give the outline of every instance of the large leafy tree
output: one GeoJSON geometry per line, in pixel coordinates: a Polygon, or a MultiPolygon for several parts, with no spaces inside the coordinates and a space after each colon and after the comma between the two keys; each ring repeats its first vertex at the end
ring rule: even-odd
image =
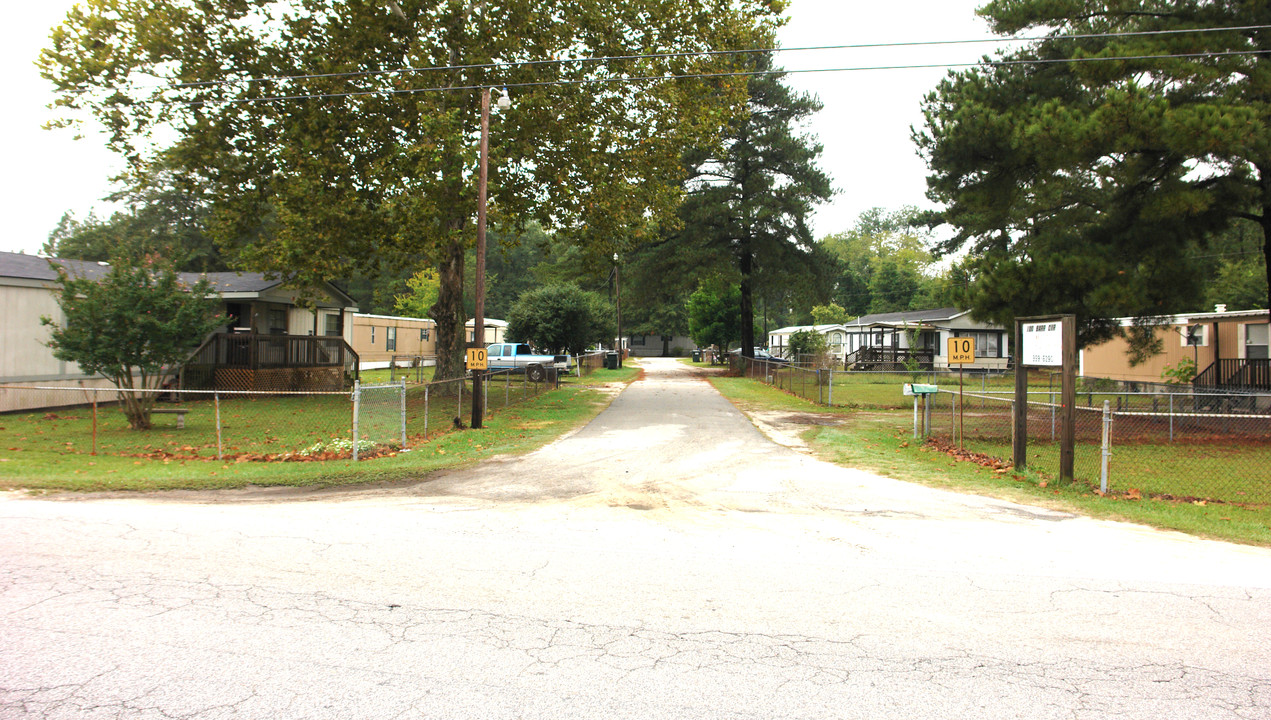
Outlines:
{"type": "Polygon", "coordinates": [[[511,309],[508,318],[508,337],[518,342],[526,342],[543,351],[579,354],[592,345],[612,336],[614,325],[613,309],[599,294],[583,290],[571,284],[545,286],[525,292],[511,309]]]}
{"type": "Polygon", "coordinates": [[[394,309],[397,314],[408,317],[427,318],[429,312],[436,302],[439,292],[440,283],[436,271],[429,267],[419,271],[406,280],[407,292],[395,295],[394,302],[394,309]]]}
{"type": "Polygon", "coordinates": [[[729,123],[722,146],[688,152],[686,162],[692,169],[689,194],[682,211],[685,239],[711,247],[738,278],[741,352],[750,358],[754,347],[754,300],[759,279],[796,276],[801,287],[814,287],[821,267],[807,220],[814,206],[832,196],[830,180],[815,164],[822,148],[813,138],[801,133],[801,124],[822,107],[816,98],[791,91],[773,71],[772,56],[764,53],[751,60],[753,69],[762,74],[749,78],[746,113],[729,123]]]}
{"type": "MultiPolygon", "coordinates": [[[[538,286],[533,269],[547,260],[548,255],[546,250],[550,239],[538,225],[532,224],[519,233],[506,232],[501,227],[490,232],[490,249],[487,259],[486,271],[487,277],[485,307],[486,316],[492,318],[505,318],[521,295],[538,286]]],[[[476,297],[472,296],[470,310],[474,310],[476,297]]]]}
{"type": "MultiPolygon", "coordinates": [[[[742,334],[738,310],[741,300],[740,288],[717,277],[706,280],[690,295],[687,306],[689,333],[695,344],[704,347],[715,345],[722,352],[727,351],[732,343],[741,340],[742,334]]],[[[753,348],[749,354],[753,357],[753,348]]]]}
{"type": "Polygon", "coordinates": [[[924,101],[926,127],[914,136],[929,166],[929,197],[946,208],[934,219],[950,223],[957,232],[941,249],[946,252],[969,250],[967,300],[978,315],[1006,323],[1018,315],[1073,311],[1079,316],[1083,344],[1117,332],[1111,316],[1153,316],[1196,308],[1203,290],[1192,256],[1210,237],[1242,218],[1259,224],[1264,254],[1271,225],[1271,30],[1233,28],[1271,24],[1271,4],[1238,0],[994,0],[979,11],[999,34],[1030,32],[1046,37],[996,59],[1010,62],[953,73],[924,101]],[[1169,30],[1170,34],[1108,35],[1169,30]]]}
{"type": "Polygon", "coordinates": [[[494,116],[491,132],[491,221],[514,227],[532,219],[606,258],[647,217],[670,217],[680,202],[681,147],[711,144],[711,139],[741,104],[745,83],[737,78],[628,81],[635,78],[708,73],[730,65],[729,57],[679,54],[755,45],[756,30],[772,25],[783,4],[775,0],[688,0],[684,2],[575,0],[91,0],[73,9],[40,59],[44,74],[62,91],[58,104],[69,111],[86,110],[106,125],[112,146],[142,175],[159,161],[202,183],[213,202],[209,230],[220,242],[240,244],[239,260],[303,290],[395,256],[395,266],[435,266],[442,282],[431,315],[438,324],[438,377],[462,374],[464,260],[475,216],[480,87],[507,88],[514,106],[494,116]]]}
{"type": "Polygon", "coordinates": [[[182,281],[171,264],[153,255],[136,260],[116,254],[108,272],[100,279],[71,274],[57,265],[61,288],[56,297],[64,318],[42,317],[43,324],[53,327],[48,344],[56,358],[77,363],[86,374],[102,374],[126,392],[121,393],[124,412],[133,429],[148,429],[157,390],[174,369],[211,333],[229,320],[218,312],[219,302],[205,277],[190,286],[182,281]]]}
{"type": "Polygon", "coordinates": [[[825,305],[818,305],[811,308],[811,314],[813,319],[813,323],[817,325],[828,324],[839,324],[844,323],[852,319],[850,314],[841,306],[836,303],[831,302],[825,305]]]}
{"type": "Polygon", "coordinates": [[[836,260],[833,298],[852,315],[913,309],[927,309],[911,306],[928,295],[924,291],[932,282],[929,274],[934,261],[931,251],[932,240],[929,232],[918,224],[922,213],[915,207],[906,206],[894,211],[876,207],[863,211],[849,230],[824,237],[819,242],[820,246],[836,260]]]}
{"type": "Polygon", "coordinates": [[[214,272],[228,269],[227,258],[207,233],[208,205],[195,188],[173,173],[158,171],[144,179],[131,177],[125,191],[111,195],[110,200],[127,204],[128,210],[114,213],[104,220],[91,215],[81,220],[70,213],[64,214],[42,249],[47,256],[79,260],[106,261],[123,252],[136,257],[157,254],[170,260],[178,270],[192,272],[214,272]]]}
{"type": "Polygon", "coordinates": [[[1265,256],[1262,250],[1263,236],[1261,229],[1252,222],[1242,221],[1234,224],[1231,228],[1208,239],[1207,247],[1196,249],[1198,269],[1206,274],[1206,305],[1226,304],[1232,311],[1268,307],[1268,281],[1265,256]]]}

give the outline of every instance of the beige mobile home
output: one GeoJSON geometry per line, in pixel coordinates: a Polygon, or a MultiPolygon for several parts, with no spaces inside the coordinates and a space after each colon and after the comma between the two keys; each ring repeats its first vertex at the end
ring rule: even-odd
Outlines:
{"type": "MultiPolygon", "coordinates": [[[[1080,351],[1080,371],[1083,376],[1134,382],[1163,382],[1166,369],[1177,369],[1183,360],[1194,362],[1196,374],[1194,385],[1199,388],[1271,390],[1271,360],[1269,356],[1269,312],[1265,310],[1229,311],[1219,305],[1214,312],[1183,314],[1168,317],[1156,331],[1162,350],[1142,364],[1132,367],[1127,354],[1129,341],[1120,337],[1080,351]]],[[[1134,318],[1121,318],[1121,325],[1127,328],[1134,324],[1134,318]]]]}
{"type": "Polygon", "coordinates": [[[358,354],[363,369],[386,368],[395,356],[402,364],[401,358],[420,358],[423,364],[434,364],[436,356],[436,324],[432,319],[368,314],[355,314],[353,318],[353,348],[358,354]]]}

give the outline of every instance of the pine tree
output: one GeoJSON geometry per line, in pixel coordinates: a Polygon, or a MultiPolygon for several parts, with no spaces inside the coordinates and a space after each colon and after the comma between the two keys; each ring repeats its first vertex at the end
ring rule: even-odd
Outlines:
{"type": "Polygon", "coordinates": [[[1118,332],[1110,317],[1153,316],[1196,309],[1204,287],[1192,261],[1196,248],[1237,221],[1250,220],[1262,227],[1265,255],[1271,217],[1271,29],[1235,29],[1271,25],[1271,4],[1241,0],[994,0],[980,10],[998,34],[1044,33],[1046,38],[995,59],[1009,62],[952,73],[923,103],[927,126],[914,136],[930,168],[929,197],[946,208],[931,219],[952,224],[957,234],[940,248],[944,252],[969,251],[972,282],[965,297],[977,315],[1005,323],[1020,315],[1072,312],[1079,316],[1083,344],[1118,332]]]}
{"type": "MultiPolygon", "coordinates": [[[[711,248],[738,278],[741,345],[743,356],[752,357],[754,345],[754,300],[758,277],[802,274],[801,287],[813,286],[825,264],[806,223],[814,205],[832,196],[830,180],[815,164],[822,147],[811,138],[800,134],[799,125],[822,107],[815,98],[794,92],[784,85],[780,73],[755,75],[748,80],[747,113],[728,126],[722,147],[717,151],[699,151],[688,154],[688,163],[694,170],[683,212],[686,239],[711,248]]],[[[754,70],[766,74],[773,70],[771,54],[756,58],[754,70]]]]}

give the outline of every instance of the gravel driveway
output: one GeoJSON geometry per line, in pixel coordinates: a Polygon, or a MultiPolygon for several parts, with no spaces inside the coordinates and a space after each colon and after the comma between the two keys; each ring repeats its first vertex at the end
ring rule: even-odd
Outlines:
{"type": "Polygon", "coordinates": [[[770,441],[686,365],[650,359],[645,374],[589,426],[537,452],[388,488],[32,498],[9,494],[0,499],[0,718],[1145,718],[1271,718],[1271,552],[912,485],[826,464],[770,441]]]}

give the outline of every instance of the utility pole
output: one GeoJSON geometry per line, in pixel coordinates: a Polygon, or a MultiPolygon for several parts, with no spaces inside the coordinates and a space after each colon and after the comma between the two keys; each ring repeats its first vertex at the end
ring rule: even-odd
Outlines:
{"type": "MultiPolygon", "coordinates": [[[[473,335],[474,347],[483,348],[485,339],[484,314],[486,247],[487,174],[490,97],[490,88],[482,88],[481,97],[481,125],[479,159],[477,225],[477,238],[475,280],[475,313],[473,335]]],[[[471,427],[476,430],[482,428],[485,411],[484,370],[473,369],[473,385],[471,427]]]]}
{"type": "MultiPolygon", "coordinates": [[[[484,314],[486,257],[487,251],[486,234],[490,101],[491,94],[489,86],[481,90],[481,125],[479,153],[477,226],[477,238],[475,280],[475,312],[472,347],[485,348],[485,319],[484,314]]],[[[485,396],[484,390],[485,370],[474,369],[471,428],[478,429],[482,427],[485,410],[485,396]]],[[[512,105],[505,91],[498,101],[498,107],[503,111],[512,105]]]]}

